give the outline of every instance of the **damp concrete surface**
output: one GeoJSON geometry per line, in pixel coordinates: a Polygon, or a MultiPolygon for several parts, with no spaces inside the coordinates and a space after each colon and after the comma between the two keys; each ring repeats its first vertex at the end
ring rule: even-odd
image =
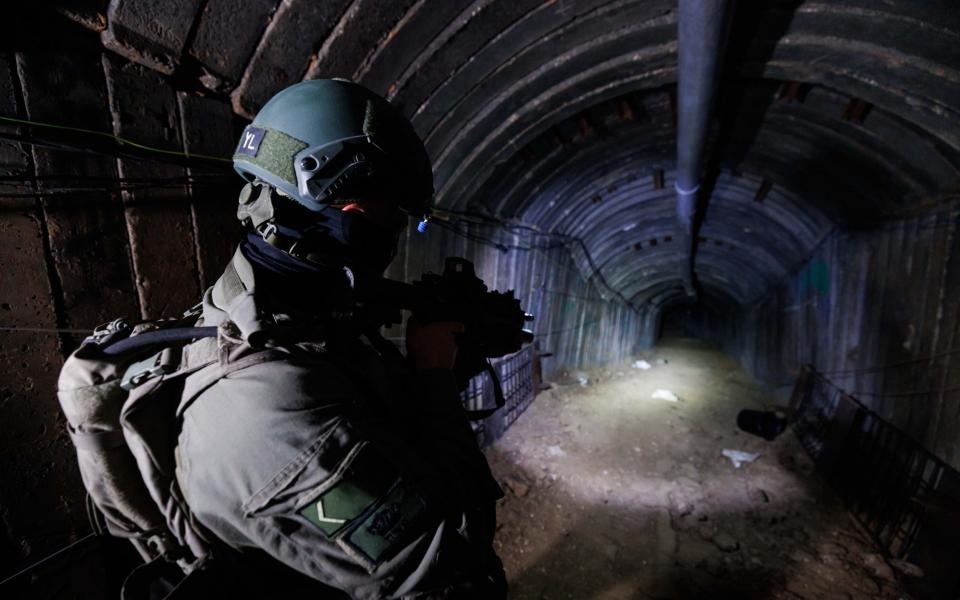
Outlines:
{"type": "Polygon", "coordinates": [[[818,477],[810,460],[790,430],[771,442],[736,429],[736,415],[742,408],[772,408],[774,399],[730,357],[699,340],[678,337],[626,362],[589,371],[566,373],[536,400],[496,444],[484,451],[507,496],[499,503],[495,546],[505,565],[512,600],[539,599],[778,598],[799,599],[904,598],[897,568],[882,557],[826,485],[818,477]],[[755,460],[736,468],[723,449],[759,454],[755,460]],[[674,393],[677,401],[652,397],[659,388],[674,393]],[[643,359],[650,368],[633,365],[643,359]]]}

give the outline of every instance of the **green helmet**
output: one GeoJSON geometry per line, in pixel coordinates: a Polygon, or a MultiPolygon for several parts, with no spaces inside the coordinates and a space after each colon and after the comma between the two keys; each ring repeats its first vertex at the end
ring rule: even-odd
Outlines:
{"type": "Polygon", "coordinates": [[[360,85],[341,79],[322,79],[301,82],[282,90],[263,106],[252,123],[245,128],[233,158],[235,169],[248,181],[261,180],[292,198],[311,211],[319,211],[334,202],[375,195],[385,198],[395,198],[398,206],[415,217],[426,217],[433,194],[432,168],[424,146],[408,120],[384,99],[360,85]]]}

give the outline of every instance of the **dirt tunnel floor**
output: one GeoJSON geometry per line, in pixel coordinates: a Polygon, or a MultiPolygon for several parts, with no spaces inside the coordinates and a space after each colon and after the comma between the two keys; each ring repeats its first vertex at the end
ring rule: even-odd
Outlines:
{"type": "Polygon", "coordinates": [[[499,504],[496,547],[505,563],[513,599],[742,598],[903,598],[893,571],[859,531],[826,486],[814,474],[812,464],[790,431],[771,443],[736,429],[736,413],[742,408],[761,408],[771,398],[729,357],[693,339],[667,341],[644,357],[652,366],[646,371],[624,364],[588,373],[590,384],[557,385],[542,394],[494,446],[485,451],[508,496],[499,504]],[[757,460],[738,469],[720,452],[726,448],[761,454],[757,460]],[[658,387],[674,391],[678,402],[650,398],[658,387]]]}

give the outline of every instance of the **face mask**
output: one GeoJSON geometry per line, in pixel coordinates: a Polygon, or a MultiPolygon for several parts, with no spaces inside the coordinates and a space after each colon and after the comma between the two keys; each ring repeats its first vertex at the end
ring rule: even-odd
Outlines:
{"type": "Polygon", "coordinates": [[[292,228],[288,225],[276,228],[283,235],[297,240],[296,247],[301,252],[289,252],[295,256],[310,253],[342,260],[349,265],[380,273],[385,270],[396,254],[400,230],[383,226],[355,212],[345,212],[331,208],[311,215],[311,223],[306,226],[292,228]]]}
{"type": "Polygon", "coordinates": [[[268,242],[296,258],[310,262],[326,262],[315,260],[310,255],[333,262],[343,262],[356,267],[381,273],[389,264],[396,254],[401,228],[382,225],[358,212],[344,212],[332,206],[318,212],[309,211],[270,188],[263,188],[259,194],[249,193],[250,201],[241,203],[241,208],[257,215],[249,215],[251,223],[268,242]],[[260,206],[269,208],[269,212],[257,211],[260,206]]]}
{"type": "Polygon", "coordinates": [[[373,221],[356,212],[337,211],[331,211],[335,215],[331,221],[338,226],[331,228],[332,237],[349,249],[349,254],[357,259],[361,264],[378,272],[385,270],[396,254],[400,230],[395,228],[389,228],[373,221]]]}

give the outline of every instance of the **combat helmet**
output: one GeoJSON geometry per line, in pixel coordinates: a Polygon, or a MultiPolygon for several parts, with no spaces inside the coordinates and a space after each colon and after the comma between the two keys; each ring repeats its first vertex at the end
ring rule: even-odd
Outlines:
{"type": "Polygon", "coordinates": [[[318,212],[343,199],[375,195],[390,199],[412,216],[423,219],[427,216],[433,193],[432,169],[424,145],[407,119],[384,99],[358,84],[342,79],[319,79],[301,82],[282,90],[263,106],[252,123],[245,128],[233,157],[235,169],[250,182],[259,180],[270,185],[311,211],[318,212]]]}

